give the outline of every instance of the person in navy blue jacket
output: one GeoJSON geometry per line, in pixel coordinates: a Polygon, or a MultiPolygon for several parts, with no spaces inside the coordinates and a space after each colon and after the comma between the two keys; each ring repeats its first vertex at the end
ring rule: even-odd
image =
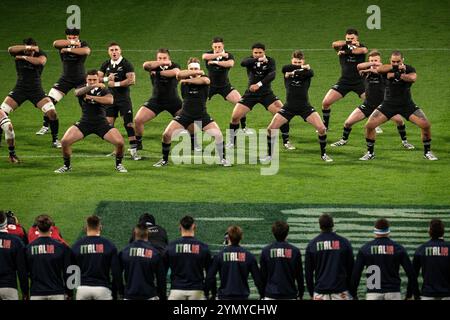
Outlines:
{"type": "Polygon", "coordinates": [[[17,287],[17,278],[19,278],[20,285],[23,300],[28,300],[29,287],[25,259],[24,244],[18,236],[9,234],[7,229],[8,221],[6,214],[2,211],[0,211],[0,300],[17,300],[19,299],[17,287]]]}
{"type": "Polygon", "coordinates": [[[123,293],[120,267],[117,248],[111,241],[101,236],[102,225],[99,217],[93,215],[86,218],[86,231],[87,235],[79,240],[72,246],[72,250],[76,264],[81,268],[81,281],[80,285],[77,289],[76,300],[113,300],[113,291],[118,290],[121,295],[123,293]],[[110,274],[112,274],[112,284],[110,274]]]}
{"type": "Polygon", "coordinates": [[[401,300],[401,292],[400,287],[401,281],[399,273],[400,265],[404,269],[408,278],[408,283],[417,297],[418,291],[418,287],[417,282],[411,262],[405,248],[389,238],[390,232],[390,227],[389,222],[383,218],[376,221],[374,229],[375,239],[362,246],[358,253],[353,271],[351,284],[351,290],[352,294],[356,295],[362,272],[365,267],[373,269],[376,271],[368,270],[367,279],[367,289],[366,300],[401,300]]]}
{"type": "Polygon", "coordinates": [[[166,300],[166,275],[162,257],[158,252],[148,241],[148,227],[144,224],[138,224],[135,228],[135,241],[125,247],[119,254],[119,258],[124,275],[125,281],[124,298],[127,300],[166,300]]]}
{"type": "Polygon", "coordinates": [[[417,277],[422,269],[423,284],[421,290],[421,300],[450,300],[450,258],[449,254],[450,248],[450,243],[444,240],[445,227],[442,221],[438,219],[434,219],[430,221],[429,234],[431,239],[416,250],[413,260],[413,266],[417,277]]]}
{"type": "Polygon", "coordinates": [[[345,238],[333,232],[334,223],[332,218],[329,214],[324,214],[319,217],[319,222],[321,234],[316,237],[308,243],[305,254],[305,278],[309,294],[315,300],[351,300],[353,296],[349,293],[350,285],[350,279],[354,262],[353,251],[350,242],[345,238]]]}
{"type": "Polygon", "coordinates": [[[170,268],[171,272],[171,289],[168,300],[204,300],[208,294],[205,283],[205,276],[211,263],[211,254],[208,245],[200,241],[195,238],[196,225],[192,216],[185,216],[180,221],[180,231],[182,237],[171,242],[168,247],[165,256],[165,262],[166,268],[170,268]]]}
{"type": "Polygon", "coordinates": [[[302,259],[300,250],[286,241],[289,231],[289,225],[283,221],[276,221],[272,226],[272,232],[276,240],[275,242],[263,248],[260,258],[260,264],[263,286],[265,289],[264,295],[266,300],[275,299],[302,299],[304,292],[304,287],[302,259]]]}
{"type": "Polygon", "coordinates": [[[27,246],[26,251],[27,267],[31,281],[30,296],[30,300],[65,300],[65,293],[68,299],[72,297],[72,291],[66,287],[68,275],[68,268],[71,264],[72,255],[70,249],[64,244],[52,238],[51,237],[51,231],[52,221],[48,215],[40,215],[37,219],[37,229],[39,233],[39,237],[27,246]]]}
{"type": "Polygon", "coordinates": [[[220,279],[220,285],[217,297],[220,300],[244,300],[248,299],[250,292],[248,282],[248,275],[251,274],[260,297],[264,297],[264,292],[260,273],[256,259],[252,253],[239,245],[243,235],[242,229],[238,226],[231,226],[227,229],[226,238],[226,247],[222,250],[213,258],[213,262],[208,272],[207,279],[207,287],[211,294],[211,298],[214,299],[216,295],[216,275],[219,271],[220,279]]]}

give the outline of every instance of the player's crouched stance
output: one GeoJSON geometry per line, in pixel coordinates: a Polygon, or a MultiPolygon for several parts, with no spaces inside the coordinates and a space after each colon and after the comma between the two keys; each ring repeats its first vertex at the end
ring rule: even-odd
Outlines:
{"type": "Polygon", "coordinates": [[[88,71],[86,78],[86,86],[80,87],[75,90],[75,95],[79,98],[79,102],[82,109],[82,116],[80,120],[69,128],[62,139],[62,150],[64,161],[64,166],[56,170],[55,173],[64,173],[71,170],[71,163],[70,165],[72,151],[71,146],[76,142],[93,133],[113,144],[116,148],[115,152],[116,156],[116,171],[123,173],[128,172],[122,164],[124,149],[124,141],[122,136],[118,130],[108,123],[106,116],[105,105],[113,105],[113,95],[106,89],[104,84],[99,82],[98,71],[96,69],[88,71]]]}
{"type": "Polygon", "coordinates": [[[415,68],[409,65],[404,64],[403,54],[399,51],[393,51],[390,60],[390,64],[382,65],[377,68],[377,72],[384,75],[387,82],[386,85],[384,100],[380,106],[371,114],[365,127],[366,131],[367,153],[359,159],[364,161],[371,160],[375,157],[374,151],[375,139],[376,135],[375,128],[388,120],[398,114],[402,116],[421,128],[421,132],[424,149],[424,158],[428,160],[439,160],[431,151],[431,124],[423,112],[414,102],[411,95],[411,85],[416,82],[417,76],[415,68]]]}
{"type": "Polygon", "coordinates": [[[321,159],[326,162],[334,161],[326,153],[326,147],[327,141],[326,128],[319,115],[311,105],[309,101],[308,92],[311,83],[311,79],[314,75],[313,71],[309,65],[305,63],[305,58],[302,51],[297,50],[293,52],[290,65],[286,65],[281,69],[284,75],[284,79],[286,91],[286,104],[274,116],[267,129],[268,133],[267,139],[268,143],[268,155],[260,160],[264,163],[271,160],[274,143],[274,130],[279,129],[297,115],[301,116],[304,120],[316,128],[321,152],[321,159]]]}
{"type": "Polygon", "coordinates": [[[162,150],[163,158],[152,166],[156,167],[160,167],[168,165],[168,161],[172,138],[176,134],[183,130],[191,126],[196,122],[201,122],[202,130],[215,138],[216,147],[216,151],[219,156],[221,165],[227,167],[231,166],[231,163],[225,159],[223,136],[219,127],[215,121],[210,116],[207,112],[206,105],[210,80],[201,69],[198,58],[190,58],[188,61],[188,70],[182,70],[176,75],[181,84],[181,90],[183,101],[182,109],[179,115],[175,116],[166,128],[163,134],[162,141],[162,150]]]}

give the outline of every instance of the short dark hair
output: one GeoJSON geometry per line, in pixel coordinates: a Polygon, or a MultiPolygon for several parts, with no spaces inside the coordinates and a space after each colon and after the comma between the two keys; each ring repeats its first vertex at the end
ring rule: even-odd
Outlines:
{"type": "Polygon", "coordinates": [[[144,224],[140,223],[136,225],[134,229],[135,239],[137,240],[141,240],[148,239],[148,236],[149,232],[147,226],[144,224]]]}
{"type": "Polygon", "coordinates": [[[148,228],[148,226],[155,225],[156,224],[155,219],[155,218],[152,214],[145,212],[147,213],[143,213],[139,218],[138,224],[145,224],[148,228]]]}
{"type": "Polygon", "coordinates": [[[86,76],[91,75],[98,75],[98,70],[96,69],[91,69],[87,71],[86,76]]]}
{"type": "Polygon", "coordinates": [[[357,30],[354,28],[348,28],[346,31],[346,35],[350,35],[353,34],[357,36],[359,35],[357,30]]]}
{"type": "Polygon", "coordinates": [[[80,29],[74,28],[68,28],[65,30],[65,34],[68,35],[80,35],[80,29]]]}
{"type": "Polygon", "coordinates": [[[23,44],[27,45],[36,46],[37,44],[36,40],[34,40],[34,39],[30,37],[31,38],[27,38],[23,40],[23,44]]]}
{"type": "Polygon", "coordinates": [[[300,50],[295,50],[292,54],[292,58],[303,59],[304,59],[304,53],[300,50]]]}
{"type": "Polygon", "coordinates": [[[216,43],[220,42],[223,43],[224,41],[222,37],[219,37],[217,36],[212,39],[212,43],[216,43]]]}
{"type": "Polygon", "coordinates": [[[228,227],[227,232],[229,240],[232,245],[238,245],[242,239],[243,233],[242,229],[238,226],[235,225],[228,227]]]}
{"type": "Polygon", "coordinates": [[[332,216],[328,214],[322,214],[319,218],[319,225],[321,230],[325,232],[331,232],[334,226],[334,222],[332,216]]]}
{"type": "Polygon", "coordinates": [[[165,48],[159,48],[157,51],[157,53],[164,53],[169,55],[170,57],[170,53],[169,49],[165,48]]]}
{"type": "Polygon", "coordinates": [[[93,215],[88,217],[87,216],[86,222],[87,228],[91,230],[97,230],[100,226],[101,221],[100,217],[96,216],[97,215],[93,215]]]}
{"type": "Polygon", "coordinates": [[[286,239],[289,232],[289,225],[284,221],[277,221],[273,223],[272,228],[272,232],[276,240],[280,242],[285,240],[286,239]]]}
{"type": "Polygon", "coordinates": [[[113,46],[119,46],[120,48],[120,45],[116,42],[112,42],[108,45],[108,49],[113,46]]]}
{"type": "Polygon", "coordinates": [[[445,227],[443,222],[439,219],[432,219],[430,222],[429,233],[431,238],[433,239],[437,239],[443,237],[445,232],[445,227]]]}
{"type": "Polygon", "coordinates": [[[49,231],[52,226],[53,226],[53,222],[50,216],[45,214],[41,215],[39,215],[36,219],[36,225],[38,230],[44,233],[50,232],[49,231]]]}
{"type": "Polygon", "coordinates": [[[369,52],[368,56],[370,57],[379,56],[381,57],[381,54],[378,50],[374,49],[373,50],[369,52]]]}
{"type": "Polygon", "coordinates": [[[185,230],[190,230],[194,224],[195,223],[194,218],[188,215],[185,215],[180,221],[180,226],[185,230]]]}
{"type": "Polygon", "coordinates": [[[391,56],[401,56],[399,57],[403,58],[403,53],[399,50],[394,50],[393,52],[392,50],[391,56]]]}
{"type": "Polygon", "coordinates": [[[375,228],[380,230],[384,230],[389,228],[390,226],[390,224],[388,220],[384,218],[379,218],[381,219],[376,220],[375,224],[375,228]]]}
{"type": "Polygon", "coordinates": [[[266,49],[265,45],[261,43],[257,42],[258,43],[254,43],[251,48],[252,50],[256,48],[261,49],[265,51],[266,49]]]}

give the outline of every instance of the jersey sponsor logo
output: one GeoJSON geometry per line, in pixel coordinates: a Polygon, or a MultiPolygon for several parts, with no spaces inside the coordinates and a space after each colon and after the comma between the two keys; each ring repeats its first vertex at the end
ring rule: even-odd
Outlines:
{"type": "Polygon", "coordinates": [[[431,246],[433,247],[426,247],[425,250],[425,256],[443,256],[448,257],[449,252],[449,248],[447,247],[431,246]]]}
{"type": "Polygon", "coordinates": [[[316,243],[316,249],[317,251],[336,250],[340,250],[340,241],[338,240],[334,240],[332,241],[320,241],[316,243]]]}
{"type": "Polygon", "coordinates": [[[153,250],[144,248],[130,248],[129,256],[132,257],[140,257],[150,259],[152,259],[153,255],[153,250]]]}
{"type": "Polygon", "coordinates": [[[176,253],[195,254],[199,254],[200,252],[200,245],[196,244],[176,244],[176,245],[175,249],[176,253]]]}
{"type": "Polygon", "coordinates": [[[3,249],[11,249],[11,240],[1,239],[0,240],[0,248],[3,249]]]}
{"type": "Polygon", "coordinates": [[[223,255],[223,261],[226,262],[245,262],[246,260],[246,253],[244,252],[224,252],[223,255]]]}
{"type": "Polygon", "coordinates": [[[373,255],[394,255],[394,246],[392,245],[375,245],[377,246],[372,246],[370,247],[372,256],[373,255]]]}
{"type": "Polygon", "coordinates": [[[49,254],[53,254],[55,253],[55,249],[54,245],[32,245],[31,248],[31,255],[36,255],[49,254]]]}
{"type": "Polygon", "coordinates": [[[90,244],[86,245],[81,245],[80,248],[80,254],[95,254],[104,253],[104,245],[102,244],[90,244]]]}
{"type": "Polygon", "coordinates": [[[270,250],[270,258],[282,258],[291,259],[292,257],[292,249],[279,248],[275,248],[270,250]]]}

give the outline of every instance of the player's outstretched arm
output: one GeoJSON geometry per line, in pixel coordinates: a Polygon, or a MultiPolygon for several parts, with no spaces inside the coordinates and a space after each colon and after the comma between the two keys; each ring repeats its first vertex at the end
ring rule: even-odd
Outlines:
{"type": "Polygon", "coordinates": [[[215,60],[211,60],[207,62],[209,63],[207,64],[212,65],[217,65],[224,68],[232,68],[234,65],[234,60],[220,61],[215,60]]]}
{"type": "Polygon", "coordinates": [[[183,79],[179,82],[182,83],[188,83],[198,85],[209,85],[210,83],[210,79],[207,77],[196,77],[198,78],[193,78],[183,79]]]}
{"type": "Polygon", "coordinates": [[[219,57],[223,57],[228,58],[228,53],[224,52],[219,52],[221,53],[205,53],[202,55],[202,59],[207,61],[215,59],[219,57]]]}
{"type": "Polygon", "coordinates": [[[97,87],[102,88],[103,88],[106,86],[102,83],[98,83],[98,84],[94,86],[92,85],[88,85],[83,87],[77,88],[75,90],[75,96],[78,97],[82,96],[86,94],[93,89],[97,87]]]}
{"type": "Polygon", "coordinates": [[[26,51],[30,51],[39,52],[39,48],[38,46],[26,45],[16,45],[8,48],[8,53],[13,56],[23,53],[26,51]]]}
{"type": "Polygon", "coordinates": [[[179,68],[175,68],[173,69],[160,71],[160,75],[165,77],[168,78],[176,77],[180,70],[179,68]]]}
{"type": "Polygon", "coordinates": [[[202,70],[180,70],[177,75],[177,79],[180,80],[186,79],[191,77],[195,77],[199,75],[204,75],[204,71],[202,70]]]}
{"type": "Polygon", "coordinates": [[[47,58],[44,56],[35,57],[24,55],[16,55],[15,58],[17,60],[22,60],[27,61],[34,65],[45,65],[47,61],[47,58]]]}
{"type": "Polygon", "coordinates": [[[147,61],[143,63],[143,66],[144,70],[149,71],[149,72],[154,70],[162,66],[170,66],[172,62],[168,61],[147,61]]]}
{"type": "Polygon", "coordinates": [[[87,100],[91,100],[97,103],[104,105],[111,105],[114,103],[114,99],[112,94],[108,94],[104,96],[96,96],[86,95],[85,98],[87,100]]]}
{"type": "Polygon", "coordinates": [[[346,41],[344,40],[337,40],[332,43],[332,48],[336,50],[340,50],[342,47],[346,45],[346,41]]]}

